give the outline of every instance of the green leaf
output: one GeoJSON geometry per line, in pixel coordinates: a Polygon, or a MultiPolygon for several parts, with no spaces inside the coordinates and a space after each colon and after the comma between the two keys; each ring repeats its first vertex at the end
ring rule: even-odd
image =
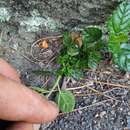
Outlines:
{"type": "Polygon", "coordinates": [[[73,94],[69,91],[64,90],[60,92],[59,92],[56,97],[56,101],[59,107],[62,112],[69,112],[73,111],[73,110],[75,106],[75,98],[73,94]]]}
{"type": "Polygon", "coordinates": [[[124,51],[130,51],[130,44],[124,43],[122,44],[121,44],[120,48],[124,51]]]}
{"type": "Polygon", "coordinates": [[[69,32],[65,32],[63,35],[63,44],[65,47],[69,47],[72,42],[72,40],[71,36],[69,32]]]}
{"type": "Polygon", "coordinates": [[[68,61],[69,57],[69,55],[63,54],[64,55],[60,55],[57,60],[58,63],[62,65],[66,63],[68,61]]]}
{"type": "Polygon", "coordinates": [[[130,30],[130,2],[126,1],[122,2],[119,6],[113,13],[111,17],[109,18],[108,23],[109,37],[109,49],[112,53],[113,54],[113,58],[114,62],[118,65],[120,69],[127,71],[130,71],[130,45],[123,42],[128,42],[129,38],[128,39],[128,34],[130,30]]]}
{"type": "Polygon", "coordinates": [[[119,66],[119,68],[125,71],[126,71],[130,72],[130,44],[124,43],[120,46],[120,52],[116,54],[114,54],[114,59],[115,63],[119,66]]]}
{"type": "Polygon", "coordinates": [[[94,44],[96,44],[98,40],[100,40],[102,36],[102,32],[101,29],[100,29],[97,27],[87,27],[89,28],[85,28],[82,33],[83,45],[86,49],[92,47],[96,45],[94,44]]]}
{"type": "Polygon", "coordinates": [[[116,53],[116,55],[119,51],[120,53],[120,43],[118,42],[113,42],[109,41],[109,51],[113,53],[113,54],[116,53]]]}
{"type": "Polygon", "coordinates": [[[127,42],[128,40],[128,35],[124,33],[121,33],[116,35],[112,34],[110,36],[110,42],[117,43],[127,42]]]}
{"type": "Polygon", "coordinates": [[[126,71],[130,72],[130,52],[128,53],[127,54],[122,52],[122,54],[121,52],[118,56],[118,59],[115,59],[116,64],[118,65],[120,69],[126,71]]]}
{"type": "Polygon", "coordinates": [[[101,56],[99,52],[91,52],[89,53],[88,62],[88,67],[91,68],[96,68],[98,63],[99,63],[99,62],[101,58],[101,56]]]}
{"type": "Polygon", "coordinates": [[[73,56],[75,56],[79,54],[79,48],[74,45],[74,46],[68,48],[67,51],[68,55],[73,56]]]}
{"type": "Polygon", "coordinates": [[[128,40],[128,35],[124,33],[121,33],[117,34],[110,34],[109,39],[109,46],[108,44],[109,48],[109,51],[113,53],[118,53],[120,50],[120,46],[122,42],[127,42],[128,40]]]}
{"type": "Polygon", "coordinates": [[[66,67],[62,67],[64,68],[63,73],[66,77],[72,77],[73,69],[74,69],[73,66],[69,65],[64,66],[66,67]]]}
{"type": "Polygon", "coordinates": [[[74,69],[71,74],[71,75],[74,79],[79,80],[82,78],[83,78],[83,72],[82,71],[78,69],[74,69]]]}
{"type": "Polygon", "coordinates": [[[102,34],[101,28],[100,30],[98,27],[88,27],[84,29],[82,33],[84,41],[86,41],[88,43],[92,43],[98,41],[100,38],[101,40],[102,34]]]}
{"type": "Polygon", "coordinates": [[[108,28],[109,32],[113,34],[113,33],[116,34],[121,32],[121,33],[123,32],[128,33],[130,29],[130,2],[125,2],[127,1],[123,2],[122,2],[117,9],[118,10],[115,10],[110,18],[109,17],[108,24],[108,28]]]}

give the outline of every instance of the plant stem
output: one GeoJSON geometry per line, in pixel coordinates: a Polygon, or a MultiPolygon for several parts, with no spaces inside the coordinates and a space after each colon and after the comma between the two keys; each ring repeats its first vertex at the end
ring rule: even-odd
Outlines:
{"type": "Polygon", "coordinates": [[[58,87],[57,85],[59,93],[61,92],[61,90],[59,85],[58,83],[58,87]]]}
{"type": "Polygon", "coordinates": [[[48,99],[58,85],[60,80],[62,76],[60,75],[59,75],[54,85],[51,90],[47,96],[48,99]]]}
{"type": "Polygon", "coordinates": [[[43,89],[45,88],[34,87],[30,87],[31,89],[43,94],[46,93],[44,94],[51,92],[48,90],[43,89]]]}

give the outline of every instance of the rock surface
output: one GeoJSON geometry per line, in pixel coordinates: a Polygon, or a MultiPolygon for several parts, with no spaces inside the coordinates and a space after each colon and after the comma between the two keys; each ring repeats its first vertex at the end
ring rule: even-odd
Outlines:
{"type": "Polygon", "coordinates": [[[27,0],[29,1],[24,0],[20,1],[21,0],[9,0],[11,1],[6,0],[2,1],[2,0],[0,2],[0,21],[6,21],[10,23],[14,23],[19,29],[23,28],[27,30],[25,31],[31,32],[35,32],[41,30],[45,32],[46,31],[59,31],[69,29],[69,30],[79,28],[77,27],[84,26],[94,24],[100,24],[104,22],[111,13],[113,9],[117,6],[118,3],[117,0],[89,0],[48,0],[27,0]]]}

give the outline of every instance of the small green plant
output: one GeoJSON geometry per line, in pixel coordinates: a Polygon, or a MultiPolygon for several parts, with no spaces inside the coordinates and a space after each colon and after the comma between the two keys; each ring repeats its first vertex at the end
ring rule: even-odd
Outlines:
{"type": "Polygon", "coordinates": [[[69,77],[72,77],[76,79],[80,79],[83,74],[83,69],[86,68],[96,68],[98,63],[99,62],[101,57],[99,51],[99,50],[101,46],[101,42],[102,32],[99,28],[95,27],[88,27],[83,30],[80,36],[76,37],[77,34],[75,33],[64,33],[63,40],[63,47],[61,51],[60,55],[58,58],[57,63],[60,64],[60,69],[58,70],[58,74],[69,77]]]}
{"type": "MultiPolygon", "coordinates": [[[[56,73],[58,78],[58,81],[52,90],[54,90],[56,86],[59,86],[60,77],[71,77],[77,80],[83,77],[83,70],[86,68],[96,68],[97,65],[101,58],[100,54],[99,52],[102,34],[102,32],[99,28],[95,27],[88,27],[83,30],[81,34],[75,33],[70,33],[68,32],[64,33],[63,38],[63,47],[60,54],[57,59],[57,64],[61,65],[60,66],[56,73]]],[[[72,93],[68,91],[62,90],[60,90],[60,86],[59,88],[59,92],[58,92],[56,97],[56,101],[60,108],[62,112],[69,112],[73,110],[75,105],[75,99],[72,93]]],[[[50,92],[49,97],[51,93],[52,92],[50,92]]]]}
{"type": "MultiPolygon", "coordinates": [[[[74,33],[67,32],[63,34],[63,46],[59,55],[57,58],[56,62],[59,66],[59,68],[51,74],[54,74],[57,78],[57,79],[54,85],[47,96],[48,98],[56,88],[58,88],[58,92],[56,95],[56,101],[59,106],[60,110],[63,112],[70,112],[74,109],[75,105],[75,98],[73,94],[69,91],[63,90],[61,90],[61,82],[64,77],[70,77],[75,79],[78,80],[82,78],[84,74],[83,75],[83,70],[86,68],[96,68],[101,58],[100,51],[102,47],[102,32],[100,28],[93,26],[89,27],[86,27],[82,32],[78,33],[74,33]]],[[[108,40],[108,46],[109,50],[112,54],[112,58],[115,64],[116,64],[120,67],[119,68],[125,71],[129,71],[130,73],[130,46],[129,42],[130,20],[130,2],[125,1],[121,3],[117,9],[112,14],[107,22],[109,42],[108,40]]],[[[46,74],[47,74],[51,73],[48,71],[40,71],[36,73],[38,74],[46,72],[46,74]]],[[[44,92],[46,91],[45,89],[44,92]]]]}
{"type": "Polygon", "coordinates": [[[126,71],[130,72],[130,44],[128,43],[129,39],[130,23],[130,2],[124,1],[126,2],[122,2],[119,6],[113,13],[110,17],[108,21],[107,28],[108,26],[109,36],[109,43],[108,45],[109,49],[113,56],[113,59],[114,63],[118,65],[120,69],[126,71]]]}
{"type": "MultiPolygon", "coordinates": [[[[74,109],[75,105],[75,98],[73,94],[69,91],[65,90],[61,90],[61,82],[64,77],[68,77],[73,78],[76,80],[78,80],[82,78],[83,76],[83,70],[86,68],[96,68],[101,58],[100,51],[99,51],[101,47],[102,30],[97,27],[86,27],[82,32],[78,33],[72,32],[73,33],[67,32],[66,31],[63,35],[63,46],[60,52],[59,56],[57,56],[56,63],[59,66],[57,70],[52,72],[50,71],[38,70],[40,71],[34,71],[34,73],[38,75],[40,74],[41,75],[46,74],[44,75],[54,74],[57,78],[55,83],[54,84],[54,85],[47,96],[47,97],[51,97],[50,96],[55,89],[57,88],[58,92],[57,92],[55,100],[59,107],[62,112],[70,112],[74,109]]],[[[36,89],[37,92],[41,91],[38,89],[36,89]]],[[[46,92],[46,90],[45,90],[41,92],[46,92]]]]}

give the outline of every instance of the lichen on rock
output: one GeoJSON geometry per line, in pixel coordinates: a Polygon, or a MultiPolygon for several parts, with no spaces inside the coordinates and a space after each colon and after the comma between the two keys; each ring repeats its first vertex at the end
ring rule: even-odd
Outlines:
{"type": "Polygon", "coordinates": [[[10,9],[5,7],[0,7],[0,22],[6,22],[7,21],[8,22],[10,20],[11,16],[10,9]]]}
{"type": "Polygon", "coordinates": [[[19,21],[21,26],[25,27],[27,32],[34,32],[38,31],[42,28],[46,30],[47,31],[52,30],[50,31],[55,31],[58,29],[56,28],[60,26],[58,25],[62,26],[59,22],[54,20],[51,18],[47,16],[44,17],[40,16],[39,12],[37,12],[39,11],[34,9],[31,13],[30,11],[31,16],[30,17],[26,17],[26,16],[22,19],[24,20],[19,21]]]}

